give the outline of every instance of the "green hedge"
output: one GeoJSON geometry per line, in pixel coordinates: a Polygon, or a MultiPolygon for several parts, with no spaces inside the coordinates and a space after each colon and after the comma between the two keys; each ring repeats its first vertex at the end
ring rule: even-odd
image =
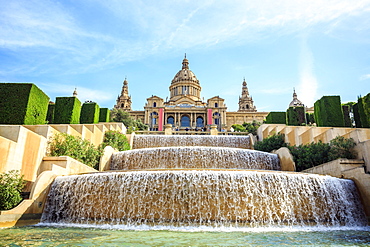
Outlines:
{"type": "Polygon", "coordinates": [[[46,115],[49,101],[49,97],[35,85],[30,83],[0,83],[0,124],[7,124],[32,125],[45,124],[46,115]]]}
{"type": "Polygon", "coordinates": [[[77,97],[57,97],[56,100],[55,104],[54,121],[55,124],[78,124],[80,123],[81,103],[78,99],[77,97]]]}
{"type": "Polygon", "coordinates": [[[314,105],[315,120],[318,127],[344,127],[344,119],[341,105],[340,96],[323,96],[321,99],[316,101],[314,105]]]}
{"type": "Polygon", "coordinates": [[[98,123],[99,121],[99,106],[97,103],[93,102],[91,103],[84,103],[82,106],[80,119],[80,123],[83,124],[89,124],[98,123]]]}
{"type": "Polygon", "coordinates": [[[287,110],[287,125],[296,126],[301,126],[302,124],[306,124],[305,109],[304,107],[300,106],[298,107],[289,107],[287,110]]]}
{"type": "Polygon", "coordinates": [[[55,107],[55,103],[49,103],[48,108],[46,119],[46,121],[49,125],[50,124],[54,123],[54,117],[55,107]]]}
{"type": "Polygon", "coordinates": [[[315,123],[314,113],[306,113],[306,122],[307,124],[311,124],[315,123]]]}
{"type": "Polygon", "coordinates": [[[355,124],[356,128],[361,128],[362,126],[361,120],[358,108],[358,103],[357,103],[353,105],[353,111],[355,124]]]}
{"type": "Polygon", "coordinates": [[[100,108],[99,117],[99,122],[109,122],[110,118],[110,110],[107,108],[100,108]]]}
{"type": "Polygon", "coordinates": [[[352,123],[350,117],[350,106],[346,105],[342,105],[343,114],[344,118],[344,126],[347,127],[352,127],[352,123]]]}
{"type": "Polygon", "coordinates": [[[357,107],[356,112],[354,112],[355,115],[356,127],[363,128],[370,128],[370,93],[366,95],[366,96],[358,98],[357,107]]]}
{"type": "Polygon", "coordinates": [[[266,116],[266,120],[265,123],[268,124],[286,124],[286,113],[284,112],[271,112],[266,116]]]}

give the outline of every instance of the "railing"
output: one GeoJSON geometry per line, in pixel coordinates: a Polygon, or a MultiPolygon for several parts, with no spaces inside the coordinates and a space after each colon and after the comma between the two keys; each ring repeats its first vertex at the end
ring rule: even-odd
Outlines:
{"type": "Polygon", "coordinates": [[[218,132],[218,135],[236,135],[240,136],[238,135],[242,136],[247,135],[250,133],[248,132],[218,132]]]}
{"type": "Polygon", "coordinates": [[[133,133],[140,135],[140,134],[149,135],[164,135],[165,133],[165,131],[136,131],[133,133]]]}
{"type": "Polygon", "coordinates": [[[172,135],[210,135],[210,131],[174,131],[173,130],[172,135]]]}

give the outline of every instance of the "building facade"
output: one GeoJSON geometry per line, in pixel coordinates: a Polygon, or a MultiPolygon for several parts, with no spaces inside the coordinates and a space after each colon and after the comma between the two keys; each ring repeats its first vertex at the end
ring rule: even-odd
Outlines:
{"type": "Polygon", "coordinates": [[[268,113],[266,112],[257,112],[256,108],[250,95],[245,80],[242,82],[242,93],[239,99],[239,108],[238,112],[227,112],[227,108],[225,104],[225,100],[219,96],[215,96],[207,100],[206,102],[201,99],[201,92],[202,88],[196,76],[189,68],[189,62],[185,55],[182,64],[181,70],[176,73],[169,87],[170,97],[165,100],[157,96],[152,96],[148,98],[143,111],[131,111],[131,98],[128,93],[128,83],[126,79],[123,84],[121,95],[117,97],[117,102],[114,107],[129,112],[132,117],[136,119],[141,119],[141,121],[149,126],[150,130],[154,130],[163,131],[165,124],[172,124],[174,129],[183,130],[204,130],[210,127],[210,125],[217,125],[218,130],[229,129],[232,124],[241,124],[245,122],[251,122],[255,120],[261,123],[268,113]]]}

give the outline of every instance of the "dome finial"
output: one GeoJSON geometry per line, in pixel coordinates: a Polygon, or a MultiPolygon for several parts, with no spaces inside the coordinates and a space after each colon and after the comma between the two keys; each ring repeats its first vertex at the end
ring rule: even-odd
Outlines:
{"type": "Polygon", "coordinates": [[[245,77],[243,77],[243,84],[241,85],[246,86],[247,84],[245,80],[245,77]]]}
{"type": "Polygon", "coordinates": [[[188,63],[189,64],[187,57],[186,59],[186,54],[185,52],[185,56],[182,63],[182,69],[189,69],[188,63]]]}
{"type": "Polygon", "coordinates": [[[73,93],[73,97],[77,97],[77,89],[76,87],[73,93]]]}

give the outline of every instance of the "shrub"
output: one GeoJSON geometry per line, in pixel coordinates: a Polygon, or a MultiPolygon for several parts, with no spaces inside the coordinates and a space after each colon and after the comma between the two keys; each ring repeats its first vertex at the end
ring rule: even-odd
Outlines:
{"type": "Polygon", "coordinates": [[[288,147],[292,154],[294,161],[296,165],[296,170],[301,171],[339,158],[343,158],[352,159],[356,157],[356,154],[353,149],[356,144],[352,138],[349,139],[339,136],[331,140],[329,144],[320,142],[316,143],[307,144],[298,146],[290,146],[288,147]]]}
{"type": "Polygon", "coordinates": [[[87,140],[83,140],[82,138],[71,135],[64,133],[56,134],[49,144],[49,156],[68,156],[77,160],[93,168],[98,169],[100,156],[103,154],[101,147],[95,147],[92,143],[87,140]]]}
{"type": "Polygon", "coordinates": [[[284,112],[270,112],[266,117],[266,124],[286,124],[286,113],[284,112]]]}
{"type": "Polygon", "coordinates": [[[306,113],[306,123],[310,125],[313,125],[311,124],[315,123],[314,113],[306,113]]]}
{"type": "Polygon", "coordinates": [[[262,124],[256,121],[254,119],[252,123],[243,123],[243,125],[246,129],[248,133],[250,133],[254,135],[257,135],[257,130],[260,126],[262,124]]]}
{"type": "Polygon", "coordinates": [[[40,124],[45,124],[46,115],[49,101],[49,97],[35,85],[30,83],[0,83],[0,123],[3,124],[35,125],[40,124]]]}
{"type": "Polygon", "coordinates": [[[99,121],[99,106],[97,103],[93,102],[91,103],[85,103],[82,105],[80,119],[80,123],[83,124],[89,124],[98,123],[99,121]]]}
{"type": "Polygon", "coordinates": [[[103,143],[102,142],[101,147],[103,150],[106,146],[110,146],[120,151],[130,150],[130,146],[126,137],[126,136],[118,131],[113,131],[111,130],[106,132],[105,131],[103,143]]]}
{"type": "Polygon", "coordinates": [[[245,132],[247,131],[245,127],[243,125],[237,124],[233,124],[231,127],[233,128],[235,132],[245,132]]]}
{"type": "Polygon", "coordinates": [[[21,193],[23,189],[26,182],[23,180],[23,176],[19,175],[19,171],[13,170],[6,173],[4,173],[0,174],[0,210],[8,210],[13,208],[19,204],[22,200],[21,193]]]}
{"type": "Polygon", "coordinates": [[[107,108],[100,108],[99,117],[99,122],[109,122],[110,118],[110,110],[107,108]]]}
{"type": "Polygon", "coordinates": [[[289,107],[287,110],[287,125],[296,126],[301,126],[302,124],[306,124],[305,108],[303,107],[289,107]]]}
{"type": "Polygon", "coordinates": [[[80,122],[81,103],[78,99],[77,97],[57,97],[56,100],[55,104],[54,121],[55,124],[79,124],[80,122]]]}
{"type": "Polygon", "coordinates": [[[329,161],[328,157],[330,149],[330,148],[329,144],[324,143],[320,142],[296,146],[290,146],[288,147],[293,157],[296,167],[296,171],[301,171],[321,164],[325,163],[329,161]]]}
{"type": "Polygon", "coordinates": [[[321,99],[316,101],[314,105],[314,109],[315,119],[316,122],[318,127],[344,127],[344,119],[341,105],[340,96],[323,96],[321,99]]]}
{"type": "Polygon", "coordinates": [[[272,150],[276,150],[282,147],[286,147],[287,145],[285,142],[285,138],[284,134],[275,134],[266,138],[261,141],[259,141],[254,145],[254,149],[257,150],[267,152],[271,152],[272,150]]]}
{"type": "Polygon", "coordinates": [[[334,160],[340,158],[354,159],[357,155],[355,151],[354,150],[354,146],[355,148],[356,144],[352,138],[345,138],[341,136],[337,136],[337,137],[331,140],[329,146],[330,144],[329,160],[334,160]]]}

